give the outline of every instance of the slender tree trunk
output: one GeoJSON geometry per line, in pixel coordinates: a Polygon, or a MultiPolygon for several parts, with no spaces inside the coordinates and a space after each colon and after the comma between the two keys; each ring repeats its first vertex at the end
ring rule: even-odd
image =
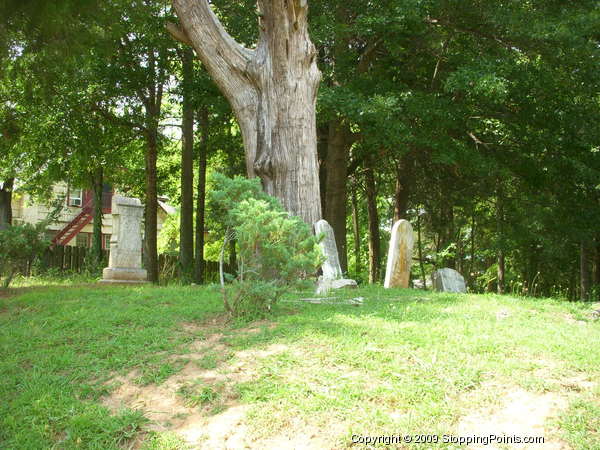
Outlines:
{"type": "Polygon", "coordinates": [[[422,245],[421,222],[421,215],[419,209],[417,212],[417,243],[419,263],[423,288],[424,290],[427,289],[426,278],[423,258],[422,245]]]}
{"type": "Polygon", "coordinates": [[[504,238],[504,202],[502,186],[498,180],[496,214],[498,239],[497,268],[497,294],[505,294],[505,264],[504,245],[505,247],[504,238]]]}
{"type": "Polygon", "coordinates": [[[394,222],[403,219],[407,219],[407,213],[411,187],[413,179],[413,157],[411,153],[406,153],[398,163],[396,169],[396,181],[394,197],[394,222]]]}
{"type": "Polygon", "coordinates": [[[230,272],[232,275],[236,275],[238,271],[237,270],[237,261],[236,240],[232,238],[229,242],[229,262],[230,272]]]}
{"type": "Polygon", "coordinates": [[[593,280],[593,285],[596,289],[596,295],[598,295],[598,290],[600,287],[600,239],[597,238],[596,240],[594,256],[593,280]]]}
{"type": "Polygon", "coordinates": [[[196,247],[195,256],[195,281],[198,283],[204,283],[204,269],[205,265],[204,256],[204,250],[205,240],[204,236],[205,230],[205,212],[206,190],[206,176],[207,160],[209,124],[208,111],[205,105],[200,111],[198,116],[201,133],[198,155],[198,175],[196,217],[196,238],[195,243],[196,247]]]}
{"type": "MultiPolygon", "coordinates": [[[[442,224],[443,228],[442,234],[443,236],[441,244],[441,249],[447,249],[451,244],[455,242],[454,223],[454,210],[453,205],[449,202],[451,197],[444,196],[447,200],[447,202],[443,203],[441,210],[441,214],[443,222],[442,224]]],[[[445,257],[443,261],[444,267],[455,268],[456,266],[456,248],[450,250],[451,254],[445,257]]]]}
{"type": "Polygon", "coordinates": [[[348,130],[345,125],[337,119],[330,121],[329,126],[326,166],[325,213],[324,218],[333,227],[341,267],[343,272],[347,272],[347,239],[346,235],[347,199],[347,163],[349,148],[348,130]]]}
{"type": "Polygon", "coordinates": [[[498,268],[497,269],[497,293],[501,295],[505,293],[505,259],[504,252],[501,248],[498,252],[497,259],[498,268]]]}
{"type": "Polygon", "coordinates": [[[93,171],[92,178],[93,204],[93,227],[91,251],[91,259],[93,264],[99,267],[102,262],[102,246],[103,204],[103,187],[104,181],[103,172],[103,168],[100,166],[93,171]]]}
{"type": "Polygon", "coordinates": [[[158,206],[157,163],[159,145],[158,138],[158,132],[164,85],[164,68],[162,64],[167,56],[161,53],[157,53],[152,49],[148,49],[148,73],[153,77],[149,80],[147,92],[149,96],[141,98],[145,108],[145,132],[146,144],[145,167],[146,175],[145,230],[145,258],[148,281],[158,284],[159,278],[157,243],[157,220],[158,206]]]}
{"type": "Polygon", "coordinates": [[[329,131],[329,125],[328,123],[317,128],[317,145],[319,169],[319,181],[322,213],[322,217],[325,217],[326,205],[327,165],[326,165],[329,131]]]}
{"type": "Polygon", "coordinates": [[[469,271],[468,276],[472,283],[473,278],[473,274],[475,269],[475,233],[476,227],[475,214],[474,210],[471,217],[471,226],[470,245],[471,249],[470,250],[470,258],[469,271]]]}
{"type": "Polygon", "coordinates": [[[589,300],[590,292],[590,264],[589,243],[584,241],[580,245],[580,299],[584,301],[589,300]]]}
{"type": "Polygon", "coordinates": [[[352,216],[354,239],[355,267],[356,276],[360,275],[361,269],[361,263],[360,240],[360,231],[358,209],[357,190],[356,185],[352,190],[352,216]]]}
{"type": "Polygon", "coordinates": [[[182,281],[188,282],[192,279],[194,268],[194,250],[193,195],[194,133],[194,110],[192,102],[193,88],[193,50],[189,48],[184,48],[182,58],[183,85],[182,124],[182,146],[181,169],[181,199],[180,222],[180,250],[179,255],[182,281]]]}
{"type": "Polygon", "coordinates": [[[376,202],[377,198],[376,185],[374,177],[373,169],[368,168],[365,173],[367,208],[368,212],[369,244],[369,283],[377,283],[380,279],[380,246],[379,223],[379,219],[376,202]]]}
{"type": "Polygon", "coordinates": [[[280,199],[286,209],[311,225],[321,218],[321,211],[316,142],[316,98],[320,77],[316,62],[316,50],[309,37],[307,19],[308,9],[307,0],[258,0],[260,38],[255,50],[248,49],[236,42],[225,30],[206,0],[173,0],[174,5],[183,29],[171,26],[170,30],[175,37],[193,46],[211,76],[230,103],[238,121],[244,141],[248,176],[259,175],[266,192],[280,199]]]}
{"type": "Polygon", "coordinates": [[[148,275],[148,280],[156,284],[159,278],[158,269],[157,238],[157,215],[158,211],[157,190],[157,157],[158,151],[157,130],[148,130],[146,137],[146,154],[145,158],[146,180],[145,225],[145,256],[146,268],[148,275]]]}
{"type": "Polygon", "coordinates": [[[14,178],[10,178],[1,183],[0,184],[0,230],[5,228],[12,223],[12,193],[14,185],[14,178]]]}

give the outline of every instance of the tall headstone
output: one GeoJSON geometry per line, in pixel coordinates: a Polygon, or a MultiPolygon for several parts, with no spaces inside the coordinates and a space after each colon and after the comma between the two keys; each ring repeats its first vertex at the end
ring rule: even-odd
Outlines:
{"type": "Polygon", "coordinates": [[[357,284],[355,280],[347,279],[343,279],[343,273],[341,269],[335,238],[334,231],[327,221],[323,220],[319,220],[314,226],[316,234],[324,233],[324,237],[320,244],[321,248],[326,259],[322,266],[323,275],[320,277],[317,288],[317,294],[323,294],[333,289],[350,288],[356,288],[357,284]]]}
{"type": "Polygon", "coordinates": [[[458,293],[466,293],[466,284],[463,276],[455,270],[450,268],[442,268],[434,272],[432,276],[433,286],[436,291],[458,293]]]}
{"type": "Polygon", "coordinates": [[[321,248],[326,259],[322,267],[323,275],[323,279],[335,280],[343,276],[340,263],[333,229],[326,220],[320,220],[314,226],[316,235],[323,233],[324,237],[320,244],[321,248]]]}
{"type": "Polygon", "coordinates": [[[112,216],[113,230],[110,242],[109,266],[103,270],[103,282],[112,283],[142,283],[147,281],[147,272],[142,267],[142,226],[143,208],[139,199],[114,196],[112,200],[112,216]]]}
{"type": "Polygon", "coordinates": [[[410,273],[414,241],[413,230],[411,224],[405,220],[399,220],[393,225],[389,246],[385,279],[384,288],[393,288],[397,287],[408,288],[409,286],[410,273]]]}

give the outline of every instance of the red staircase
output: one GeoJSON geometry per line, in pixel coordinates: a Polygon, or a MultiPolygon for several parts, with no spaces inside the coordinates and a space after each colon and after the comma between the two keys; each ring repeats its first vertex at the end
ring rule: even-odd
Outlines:
{"type": "Polygon", "coordinates": [[[81,213],[78,215],[59,232],[54,237],[52,240],[52,245],[66,245],[88,224],[93,220],[93,201],[88,201],[82,208],[81,213]]]}

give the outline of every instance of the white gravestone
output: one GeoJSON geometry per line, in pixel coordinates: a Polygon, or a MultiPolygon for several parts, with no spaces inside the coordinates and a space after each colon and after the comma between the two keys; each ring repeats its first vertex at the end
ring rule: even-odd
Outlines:
{"type": "Polygon", "coordinates": [[[385,279],[384,288],[393,288],[397,287],[408,288],[409,286],[410,273],[412,262],[412,257],[414,241],[413,229],[410,223],[405,220],[399,220],[393,225],[389,246],[385,279]]]}
{"type": "Polygon", "coordinates": [[[462,275],[454,269],[448,268],[442,268],[434,272],[432,276],[433,286],[436,291],[458,293],[466,293],[466,284],[462,275]]]}
{"type": "Polygon", "coordinates": [[[320,220],[315,223],[315,232],[317,235],[323,233],[324,237],[320,244],[321,248],[326,259],[322,266],[323,275],[323,279],[335,280],[342,277],[342,272],[337,250],[334,232],[329,223],[325,220],[320,220]]]}
{"type": "Polygon", "coordinates": [[[114,283],[134,283],[147,282],[147,271],[141,267],[142,247],[142,229],[143,207],[139,199],[114,196],[112,200],[112,216],[113,230],[110,242],[109,266],[103,270],[103,282],[114,283]]]}
{"type": "Polygon", "coordinates": [[[327,293],[329,290],[345,288],[357,288],[356,281],[349,279],[342,279],[343,275],[340,264],[337,249],[334,232],[332,228],[326,220],[319,220],[314,226],[316,235],[323,233],[324,237],[320,244],[321,248],[326,259],[322,266],[323,275],[320,277],[317,288],[317,294],[327,293]]]}

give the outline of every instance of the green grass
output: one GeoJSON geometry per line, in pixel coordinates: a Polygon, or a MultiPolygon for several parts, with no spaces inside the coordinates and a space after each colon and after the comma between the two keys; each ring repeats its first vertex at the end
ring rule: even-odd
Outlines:
{"type": "MultiPolygon", "coordinates": [[[[487,295],[456,295],[367,287],[344,295],[366,297],[363,306],[303,304],[291,296],[277,307],[271,319],[277,326],[259,323],[251,333],[243,322],[223,325],[222,349],[208,346],[194,363],[198,370],[216,371],[226,377],[213,385],[199,381],[182,387],[177,394],[209,415],[226,411],[231,402],[250,406],[245,420],[250,438],[258,440],[292,432],[329,436],[332,447],[348,447],[352,434],[458,434],[459,418],[495,405],[499,408],[506,393],[518,387],[540,395],[551,394],[565,399],[568,406],[553,419],[552,439],[562,439],[576,449],[600,449],[600,322],[589,319],[590,304],[560,302],[549,299],[525,299],[487,295]],[[232,367],[241,361],[254,375],[237,379],[232,367]],[[586,380],[583,386],[572,380],[586,380]]],[[[113,415],[99,400],[114,387],[110,379],[136,370],[138,385],[160,384],[182,370],[191,344],[206,339],[208,330],[185,331],[181,323],[202,323],[222,310],[217,292],[199,287],[150,287],[55,286],[19,291],[17,296],[0,299],[0,448],[124,448],[140,435],[145,423],[144,412],[125,409],[113,415]]],[[[171,433],[146,434],[145,447],[155,449],[186,448],[179,437],[171,433]]]]}

